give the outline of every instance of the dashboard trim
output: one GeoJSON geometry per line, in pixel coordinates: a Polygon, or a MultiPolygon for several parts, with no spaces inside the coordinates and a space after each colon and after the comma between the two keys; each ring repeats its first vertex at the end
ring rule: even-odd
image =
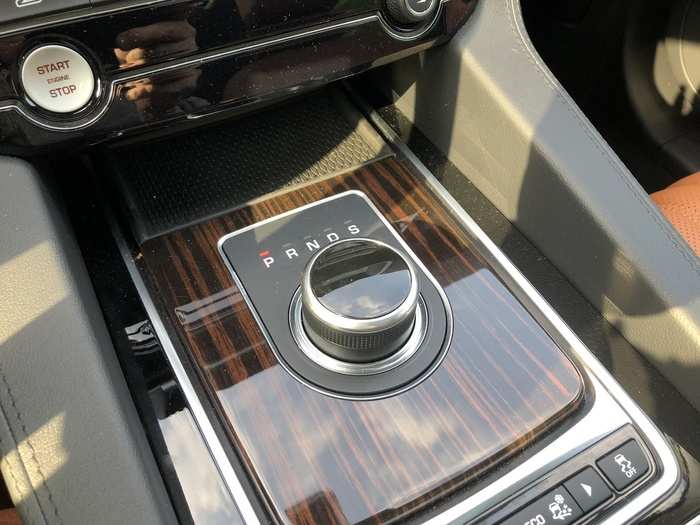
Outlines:
{"type": "MultiPolygon", "coordinates": [[[[476,518],[473,511],[486,504],[488,508],[502,500],[502,496],[493,502],[494,496],[505,490],[512,490],[515,483],[525,485],[556,466],[551,464],[544,469],[544,457],[557,455],[563,449],[562,440],[575,440],[583,437],[592,445],[590,422],[601,402],[605,400],[602,421],[609,422],[614,415],[608,402],[618,403],[617,409],[623,410],[630,422],[634,424],[658,455],[662,465],[660,478],[626,502],[615,512],[602,522],[606,525],[622,525],[642,516],[674,489],[680,480],[680,468],[676,456],[663,436],[652,422],[542,296],[466,211],[379,115],[374,111],[361,104],[369,119],[378,129],[381,134],[412,163],[428,185],[455,215],[457,219],[481,244],[486,253],[495,260],[494,269],[503,271],[513,282],[512,292],[518,296],[518,289],[531,304],[526,306],[528,310],[536,310],[551,324],[551,328],[566,341],[572,351],[583,364],[594,383],[596,398],[593,408],[584,418],[547,447],[499,479],[494,483],[427,521],[426,525],[452,525],[476,518]],[[505,488],[512,479],[513,484],[505,488]],[[503,489],[494,488],[503,485],[503,489]]],[[[569,456],[557,458],[560,462],[565,461],[569,456]]],[[[602,427],[597,420],[598,430],[602,427]]]]}
{"type": "Polygon", "coordinates": [[[234,45],[222,50],[207,52],[171,62],[166,65],[147,66],[136,71],[116,75],[112,81],[116,84],[138,80],[151,75],[165,73],[188,67],[206,63],[253,51],[258,51],[266,48],[339,30],[353,27],[376,21],[379,16],[373,15],[357,17],[340,22],[336,22],[309,29],[304,29],[254,41],[249,43],[234,45]]]}
{"type": "MultiPolygon", "coordinates": [[[[48,131],[59,132],[72,132],[85,129],[96,123],[107,113],[119,87],[131,82],[139,81],[153,75],[166,73],[209,63],[243,54],[262,50],[267,48],[371,23],[378,23],[388,35],[397,40],[404,42],[414,41],[424,36],[434,28],[443,11],[443,5],[451,0],[441,0],[439,7],[430,23],[413,32],[401,33],[393,29],[380,12],[322,25],[312,28],[307,28],[253,41],[249,43],[233,45],[223,49],[201,53],[160,65],[146,66],[137,70],[115,74],[112,78],[107,80],[96,74],[96,81],[102,85],[105,95],[101,100],[97,100],[94,113],[81,120],[51,120],[34,113],[29,105],[20,99],[10,99],[0,102],[0,112],[14,111],[33,124],[48,131]]],[[[141,7],[164,3],[164,0],[156,0],[137,5],[141,7]]],[[[114,8],[100,13],[91,12],[90,16],[107,13],[120,10],[114,8]]],[[[8,36],[0,31],[0,37],[8,36]]]]}
{"type": "MultiPolygon", "coordinates": [[[[111,3],[107,5],[97,6],[85,6],[72,10],[49,13],[30,19],[20,19],[7,23],[8,29],[0,29],[0,38],[28,31],[65,24],[105,15],[144,8],[165,5],[176,5],[191,2],[191,0],[125,0],[111,3]]],[[[371,15],[381,19],[386,31],[392,36],[400,40],[411,40],[418,38],[432,27],[439,14],[437,11],[432,21],[417,31],[403,33],[396,31],[383,16],[371,15]]],[[[440,0],[441,5],[451,0],[440,0]]]]}
{"type": "Polygon", "coordinates": [[[8,29],[0,29],[0,38],[1,38],[28,31],[69,23],[108,14],[158,5],[172,5],[186,2],[188,0],[127,0],[120,2],[116,2],[101,6],[82,6],[73,10],[55,12],[37,16],[33,19],[19,19],[13,22],[8,22],[8,29]]]}

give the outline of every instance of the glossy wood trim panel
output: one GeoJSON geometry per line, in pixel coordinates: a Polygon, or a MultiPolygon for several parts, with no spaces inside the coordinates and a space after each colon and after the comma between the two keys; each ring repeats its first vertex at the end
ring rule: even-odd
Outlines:
{"type": "Polygon", "coordinates": [[[232,443],[262,496],[276,513],[275,519],[290,523],[387,523],[413,516],[475,480],[481,474],[528,445],[580,406],[585,386],[576,368],[495,275],[461,226],[405,161],[389,158],[357,170],[273,196],[227,214],[147,241],[142,247],[143,267],[153,295],[160,298],[161,314],[169,319],[173,337],[186,349],[232,443]],[[216,248],[219,238],[242,227],[349,189],[362,190],[388,219],[445,290],[454,314],[454,330],[451,348],[440,367],[417,387],[394,397],[372,401],[350,401],[328,397],[300,384],[280,366],[216,248]]]}

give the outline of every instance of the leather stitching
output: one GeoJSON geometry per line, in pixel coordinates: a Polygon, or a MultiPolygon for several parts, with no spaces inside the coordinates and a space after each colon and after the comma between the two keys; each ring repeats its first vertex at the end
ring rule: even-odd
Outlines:
{"type": "MultiPolygon", "coordinates": [[[[537,55],[526,45],[517,29],[514,10],[508,7],[514,5],[512,0],[504,0],[504,6],[511,30],[524,53],[522,53],[534,67],[535,71],[544,79],[545,83],[554,94],[564,108],[575,117],[574,120],[583,131],[601,155],[602,159],[610,166],[621,181],[632,193],[634,197],[642,206],[651,219],[660,227],[663,234],[671,243],[676,250],[689,265],[691,270],[700,276],[700,261],[690,253],[689,249],[682,245],[669,224],[664,221],[649,201],[646,194],[640,196],[640,189],[629,181],[629,175],[622,169],[611,155],[600,142],[600,139],[593,134],[588,124],[578,112],[562,91],[559,85],[548,76],[546,66],[542,64],[537,55]]],[[[562,170],[550,158],[549,160],[561,174],[562,170]]]]}
{"type": "MultiPolygon", "coordinates": [[[[36,459],[36,451],[33,446],[29,437],[27,429],[20,412],[17,406],[15,397],[8,382],[3,369],[0,366],[0,377],[5,387],[7,393],[9,397],[11,406],[16,417],[31,453],[29,459],[34,463],[42,481],[42,485],[45,489],[48,495],[48,500],[59,523],[63,522],[58,509],[54,501],[53,496],[47,482],[47,479],[42,471],[40,462],[36,459]]],[[[41,506],[41,500],[37,498],[40,508],[41,506]]],[[[21,452],[19,457],[22,457],[21,452]]]]}
{"type": "MultiPolygon", "coordinates": [[[[10,467],[11,468],[7,468],[12,479],[13,485],[17,493],[21,493],[22,489],[16,474],[15,469],[10,467]]],[[[2,416],[3,420],[7,423],[8,427],[10,427],[10,425],[4,412],[3,411],[2,416]]],[[[33,507],[29,506],[25,507],[27,512],[31,512],[33,515],[33,507]]],[[[3,443],[4,439],[0,436],[0,443],[3,443]]],[[[40,521],[45,522],[45,518],[40,521]]]]}

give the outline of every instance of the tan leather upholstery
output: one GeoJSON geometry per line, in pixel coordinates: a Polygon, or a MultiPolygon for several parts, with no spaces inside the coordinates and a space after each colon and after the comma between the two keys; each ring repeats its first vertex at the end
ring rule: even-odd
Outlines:
{"type": "Polygon", "coordinates": [[[665,189],[652,194],[651,198],[670,222],[684,238],[696,254],[700,255],[700,171],[680,180],[665,189]]]}
{"type": "Polygon", "coordinates": [[[17,511],[13,508],[7,509],[0,510],[0,525],[22,525],[22,522],[17,511]]]}

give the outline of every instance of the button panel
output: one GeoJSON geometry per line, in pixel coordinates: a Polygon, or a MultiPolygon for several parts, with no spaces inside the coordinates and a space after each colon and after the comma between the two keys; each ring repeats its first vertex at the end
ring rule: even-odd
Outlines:
{"type": "Polygon", "coordinates": [[[522,493],[481,521],[486,525],[534,525],[586,523],[593,522],[598,517],[604,516],[618,504],[623,505],[637,489],[640,482],[651,477],[654,472],[653,462],[646,454],[633,427],[625,426],[616,432],[574,456],[545,475],[522,493]]]}
{"type": "Polygon", "coordinates": [[[60,45],[45,45],[32,50],[23,61],[20,73],[23,87],[27,96],[38,106],[47,111],[64,114],[78,111],[88,104],[94,94],[96,82],[94,73],[88,61],[74,49],[60,45]]]}
{"type": "Polygon", "coordinates": [[[578,518],[582,516],[583,512],[565,488],[560,486],[539,498],[517,513],[504,521],[501,525],[540,525],[555,524],[568,525],[575,522],[578,518]]]}
{"type": "Polygon", "coordinates": [[[634,440],[630,440],[623,445],[617,448],[597,462],[599,467],[607,478],[617,490],[622,490],[643,477],[649,470],[650,466],[646,457],[638,443],[634,440]]]}

